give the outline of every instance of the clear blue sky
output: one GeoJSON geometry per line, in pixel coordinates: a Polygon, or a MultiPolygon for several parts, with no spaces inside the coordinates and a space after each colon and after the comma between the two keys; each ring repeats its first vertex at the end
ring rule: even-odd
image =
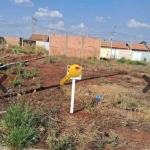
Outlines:
{"type": "Polygon", "coordinates": [[[115,40],[122,41],[126,40],[129,41],[136,42],[144,40],[150,43],[150,14],[149,16],[150,8],[150,0],[0,0],[0,35],[10,35],[28,37],[32,34],[32,17],[34,16],[37,20],[37,26],[43,26],[46,28],[44,29],[40,28],[36,28],[36,32],[41,33],[51,33],[51,31],[45,29],[53,28],[57,30],[68,31],[80,33],[90,36],[97,37],[108,40],[111,34],[109,33],[114,31],[113,37],[115,40]]]}

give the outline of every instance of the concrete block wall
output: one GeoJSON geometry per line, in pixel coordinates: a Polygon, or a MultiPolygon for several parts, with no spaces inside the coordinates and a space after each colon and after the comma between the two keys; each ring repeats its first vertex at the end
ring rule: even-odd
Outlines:
{"type": "Polygon", "coordinates": [[[50,35],[50,55],[62,55],[73,56],[81,58],[95,57],[99,58],[100,52],[100,40],[97,38],[78,37],[72,36],[53,35],[52,35],[50,35]]]}

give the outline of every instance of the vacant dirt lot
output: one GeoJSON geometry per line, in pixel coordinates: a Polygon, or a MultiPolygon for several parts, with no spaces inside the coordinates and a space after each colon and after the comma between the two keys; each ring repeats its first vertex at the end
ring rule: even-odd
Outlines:
{"type": "MultiPolygon", "coordinates": [[[[147,66],[137,66],[121,64],[115,61],[91,60],[83,60],[61,56],[61,57],[50,58],[46,57],[41,59],[27,62],[25,66],[13,66],[4,71],[1,71],[1,77],[6,73],[8,77],[3,84],[9,90],[5,93],[0,91],[1,95],[0,104],[0,111],[7,111],[7,108],[11,101],[17,101],[28,102],[33,109],[49,121],[49,125],[39,127],[42,135],[39,142],[34,146],[37,148],[50,149],[48,146],[48,138],[50,135],[52,130],[58,130],[60,137],[71,136],[74,140],[75,148],[79,150],[97,150],[101,149],[108,150],[116,149],[123,150],[146,150],[150,149],[150,91],[144,94],[142,90],[147,84],[142,78],[142,74],[150,75],[149,63],[147,66]],[[60,87],[59,84],[60,80],[66,75],[67,70],[66,65],[76,63],[84,67],[81,81],[76,82],[75,104],[74,113],[72,114],[69,113],[70,109],[71,84],[70,80],[66,85],[60,87]],[[32,70],[35,76],[30,78],[28,75],[20,77],[17,70],[21,71],[22,70],[32,70]],[[99,94],[103,97],[99,103],[94,103],[97,94],[99,94]],[[21,80],[23,86],[14,86],[14,80],[21,80]]],[[[40,55],[15,56],[8,53],[9,57],[5,58],[7,62],[15,62],[40,57],[40,55]]],[[[5,55],[1,55],[2,58],[5,55]]],[[[23,75],[25,75],[25,71],[23,75]]]]}

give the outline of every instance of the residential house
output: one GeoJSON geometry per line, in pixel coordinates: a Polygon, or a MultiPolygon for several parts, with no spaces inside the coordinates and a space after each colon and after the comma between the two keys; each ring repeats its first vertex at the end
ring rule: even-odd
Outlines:
{"type": "Polygon", "coordinates": [[[100,54],[100,58],[105,59],[110,59],[111,57],[111,51],[109,42],[103,41],[101,41],[100,54]]]}
{"type": "Polygon", "coordinates": [[[38,34],[32,34],[29,39],[31,41],[35,41],[36,42],[36,46],[39,47],[41,47],[49,51],[50,49],[49,36],[50,35],[38,34]]]}
{"type": "Polygon", "coordinates": [[[112,42],[111,45],[111,58],[119,59],[125,57],[123,58],[130,59],[132,58],[132,50],[129,49],[128,45],[122,42],[112,42]]]}
{"type": "Polygon", "coordinates": [[[28,39],[26,39],[24,38],[22,42],[23,42],[23,46],[27,47],[25,48],[30,47],[31,49],[31,46],[34,50],[36,46],[36,41],[28,39]]]}
{"type": "Polygon", "coordinates": [[[132,60],[133,60],[137,61],[135,60],[140,61],[145,60],[149,61],[150,59],[149,55],[150,57],[149,53],[150,54],[148,51],[148,48],[143,44],[138,44],[132,43],[134,44],[128,44],[130,48],[132,51],[132,60]]]}

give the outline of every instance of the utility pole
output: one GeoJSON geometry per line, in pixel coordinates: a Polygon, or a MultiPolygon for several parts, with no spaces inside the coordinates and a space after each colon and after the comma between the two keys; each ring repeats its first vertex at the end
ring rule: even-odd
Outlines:
{"type": "Polygon", "coordinates": [[[111,40],[110,38],[111,42],[111,51],[112,49],[112,45],[113,35],[116,27],[115,25],[113,31],[111,35],[111,40]]]}
{"type": "Polygon", "coordinates": [[[36,24],[37,20],[35,17],[32,17],[32,33],[35,33],[36,24]]]}
{"type": "Polygon", "coordinates": [[[132,39],[131,37],[130,48],[132,51],[132,39]]]}
{"type": "Polygon", "coordinates": [[[111,40],[110,38],[111,42],[111,50],[112,52],[112,47],[113,35],[116,27],[115,25],[113,31],[111,35],[111,40]]]}

